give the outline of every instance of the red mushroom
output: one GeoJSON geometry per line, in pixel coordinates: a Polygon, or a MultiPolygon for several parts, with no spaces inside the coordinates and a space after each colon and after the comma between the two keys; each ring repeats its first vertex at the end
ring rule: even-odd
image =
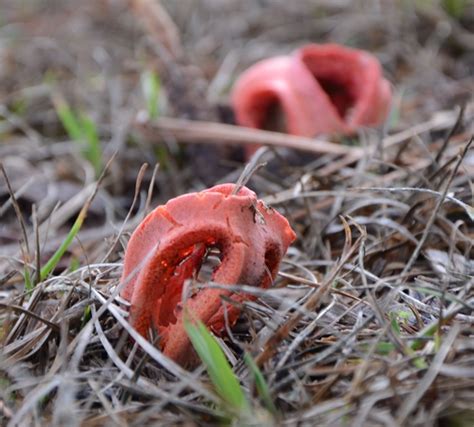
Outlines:
{"type": "Polygon", "coordinates": [[[391,99],[391,91],[389,82],[383,78],[380,64],[374,56],[365,51],[347,48],[336,44],[329,44],[323,45],[311,44],[303,47],[295,52],[295,57],[302,62],[325,92],[325,96],[331,103],[344,124],[339,131],[343,133],[351,133],[356,131],[358,127],[378,125],[385,119],[389,111],[391,99]]]}
{"type": "Polygon", "coordinates": [[[305,136],[311,136],[325,132],[337,132],[343,127],[343,123],[323,89],[304,64],[295,57],[289,56],[281,56],[260,61],[241,75],[234,87],[232,94],[232,101],[237,121],[240,125],[255,128],[266,128],[269,112],[275,104],[281,108],[283,115],[285,131],[291,134],[305,136]]]}
{"type": "MultiPolygon", "coordinates": [[[[258,200],[254,192],[243,186],[236,195],[232,194],[235,186],[231,184],[223,184],[201,192],[188,194],[172,199],[149,214],[133,233],[126,250],[122,280],[125,285],[120,295],[130,302],[130,323],[145,337],[152,326],[160,335],[160,347],[166,355],[182,365],[192,363],[190,342],[184,329],[181,304],[184,281],[198,272],[208,249],[217,247],[220,251],[220,264],[213,272],[212,281],[222,284],[245,284],[267,288],[278,271],[280,260],[296,236],[284,217],[258,200]]],[[[232,296],[233,301],[240,302],[249,299],[249,295],[236,294],[224,289],[213,289],[207,288],[186,299],[186,307],[192,315],[202,321],[216,333],[221,333],[224,328],[224,309],[231,325],[237,320],[239,309],[233,304],[223,303],[221,296],[232,296]]]]}
{"type": "Polygon", "coordinates": [[[390,84],[382,77],[380,64],[375,57],[364,51],[346,48],[335,44],[322,45],[310,44],[296,51],[293,55],[276,57],[260,61],[244,72],[235,84],[232,94],[232,103],[238,125],[256,128],[265,128],[274,106],[279,106],[283,115],[284,129],[287,133],[309,137],[324,133],[350,134],[356,131],[358,127],[377,125],[386,118],[391,100],[390,84]]]}

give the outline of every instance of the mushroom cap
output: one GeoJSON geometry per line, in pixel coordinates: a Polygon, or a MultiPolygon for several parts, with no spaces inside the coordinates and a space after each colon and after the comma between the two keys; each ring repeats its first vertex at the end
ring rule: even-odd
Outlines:
{"type": "MultiPolygon", "coordinates": [[[[160,345],[164,353],[183,365],[188,363],[191,346],[183,325],[181,304],[184,281],[198,271],[208,248],[217,247],[221,253],[220,265],[213,272],[212,281],[222,284],[245,284],[256,286],[268,287],[277,272],[280,260],[295,237],[294,233],[286,219],[276,211],[268,208],[246,187],[241,188],[237,194],[233,196],[234,184],[223,184],[198,193],[192,193],[177,197],[158,207],[148,215],[133,233],[126,250],[122,280],[124,287],[120,295],[130,301],[130,322],[144,337],[152,325],[161,335],[160,345]]],[[[233,293],[225,289],[204,288],[186,300],[186,309],[218,333],[224,329],[224,314],[226,310],[231,326],[237,319],[239,310],[235,304],[223,303],[221,297],[225,295],[238,303],[251,298],[247,295],[233,293]]]]}

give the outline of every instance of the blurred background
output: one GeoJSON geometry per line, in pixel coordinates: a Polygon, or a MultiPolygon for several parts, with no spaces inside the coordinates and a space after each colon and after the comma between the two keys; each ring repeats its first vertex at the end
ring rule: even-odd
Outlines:
{"type": "MultiPolygon", "coordinates": [[[[303,44],[333,42],[370,51],[379,59],[395,93],[393,132],[422,122],[443,110],[456,108],[470,101],[474,92],[474,2],[467,0],[382,1],[370,0],[339,1],[221,0],[187,0],[158,2],[150,0],[86,0],[81,2],[62,0],[0,0],[0,157],[21,206],[31,220],[32,205],[36,205],[39,223],[45,221],[59,204],[69,203],[52,227],[52,231],[68,226],[87,196],[87,191],[113,153],[119,153],[110,168],[110,174],[91,207],[88,225],[104,225],[104,236],[112,231],[109,225],[123,219],[131,205],[139,168],[145,162],[151,166],[141,176],[143,187],[149,186],[153,175],[153,165],[161,164],[153,195],[153,205],[185,191],[213,184],[229,176],[243,164],[242,147],[221,147],[217,145],[179,145],[170,138],[147,138],[134,129],[134,121],[141,114],[233,123],[233,116],[228,99],[229,92],[238,74],[259,59],[278,54],[286,54],[303,44]]],[[[9,199],[6,182],[0,182],[1,219],[0,242],[4,253],[12,253],[20,229],[9,199]]]]}
{"type": "MultiPolygon", "coordinates": [[[[123,219],[131,205],[139,168],[145,162],[151,166],[142,175],[143,189],[151,183],[154,165],[161,163],[153,197],[153,205],[185,191],[213,184],[227,177],[243,164],[242,147],[220,147],[216,145],[179,145],[170,138],[144,138],[132,125],[139,114],[233,123],[233,116],[228,100],[229,91],[238,74],[259,59],[278,54],[286,54],[303,44],[333,42],[370,51],[379,59],[395,93],[393,131],[422,122],[444,109],[452,109],[472,100],[474,89],[474,2],[467,0],[382,1],[370,0],[339,1],[221,0],[187,0],[158,2],[151,0],[85,0],[80,2],[63,0],[0,0],[0,158],[7,172],[20,204],[31,221],[32,206],[36,204],[39,223],[47,219],[58,205],[69,201],[69,206],[53,224],[52,231],[68,226],[87,196],[87,191],[113,153],[119,153],[110,168],[110,175],[90,209],[88,226],[105,224],[104,235],[112,231],[109,225],[123,219]]],[[[0,187],[1,216],[0,245],[7,254],[16,246],[19,226],[8,198],[7,184],[2,180],[0,187]]]]}

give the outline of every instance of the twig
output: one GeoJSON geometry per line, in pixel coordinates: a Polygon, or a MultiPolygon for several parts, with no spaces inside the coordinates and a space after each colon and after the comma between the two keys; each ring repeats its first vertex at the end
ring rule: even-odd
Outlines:
{"type": "MultiPolygon", "coordinates": [[[[352,246],[352,238],[349,227],[345,219],[341,217],[344,226],[346,238],[342,256],[339,262],[331,272],[325,281],[307,301],[303,305],[304,309],[313,310],[332,285],[339,271],[353,254],[360,244],[361,239],[360,236],[352,246]]],[[[268,339],[259,355],[255,358],[255,362],[260,366],[264,364],[274,353],[276,350],[278,345],[298,323],[304,316],[301,312],[297,312],[278,328],[276,332],[268,339]]]]}
{"type": "Polygon", "coordinates": [[[412,266],[418,257],[429,234],[432,226],[441,207],[445,199],[453,179],[457,172],[474,139],[474,135],[464,148],[457,161],[449,177],[444,190],[438,200],[430,217],[427,222],[426,227],[425,227],[421,238],[418,244],[412,254],[409,260],[402,271],[401,275],[404,276],[409,272],[412,266]]]}
{"type": "Polygon", "coordinates": [[[30,254],[26,225],[17,200],[9,179],[5,169],[2,162],[0,162],[0,168],[4,177],[10,196],[17,218],[21,227],[22,232],[25,245],[27,254],[30,254]]]}
{"type": "Polygon", "coordinates": [[[457,131],[463,119],[466,107],[465,103],[460,110],[456,121],[448,133],[445,139],[434,160],[435,160],[435,164],[438,164],[449,143],[450,140],[454,135],[457,131]]]}
{"type": "Polygon", "coordinates": [[[456,323],[450,331],[442,346],[436,355],[431,365],[423,379],[418,384],[410,395],[407,396],[398,412],[398,418],[397,416],[398,425],[403,425],[406,419],[415,408],[422,397],[436,378],[440,370],[443,363],[452,347],[453,344],[460,330],[460,326],[456,323]]]}
{"type": "Polygon", "coordinates": [[[154,168],[148,189],[147,196],[146,200],[143,215],[143,219],[149,212],[149,211],[153,194],[153,189],[155,184],[156,176],[160,168],[160,164],[156,163],[154,168]]]}
{"type": "Polygon", "coordinates": [[[36,204],[33,204],[32,211],[32,217],[35,236],[35,257],[36,269],[34,282],[35,286],[40,282],[41,278],[40,276],[41,266],[40,247],[39,228],[37,212],[36,204]]]}
{"type": "Polygon", "coordinates": [[[158,0],[129,0],[131,7],[135,14],[143,23],[146,29],[154,42],[163,45],[172,56],[176,59],[182,55],[182,48],[178,30],[174,22],[165,9],[158,0]]]}
{"type": "Polygon", "coordinates": [[[110,256],[119,240],[125,226],[130,217],[133,210],[137,201],[141,185],[143,178],[145,172],[148,167],[148,163],[144,163],[140,169],[138,173],[135,185],[135,189],[133,198],[132,203],[128,212],[116,237],[110,246],[109,250],[103,258],[102,262],[107,262],[107,260],[110,256]]]}
{"type": "Polygon", "coordinates": [[[260,147],[253,155],[250,160],[246,165],[244,169],[239,177],[233,190],[232,195],[238,194],[241,188],[247,184],[251,177],[257,170],[266,165],[267,164],[263,162],[259,163],[260,159],[267,153],[268,149],[267,147],[260,147]]]}
{"type": "Polygon", "coordinates": [[[322,140],[292,135],[219,123],[169,118],[159,118],[159,119],[142,123],[136,122],[134,127],[144,134],[147,140],[153,142],[161,141],[164,136],[173,136],[178,142],[195,143],[217,143],[221,144],[266,145],[277,147],[288,147],[308,152],[340,155],[357,154],[360,159],[364,154],[364,150],[346,146],[322,140]]]}
{"type": "Polygon", "coordinates": [[[48,326],[56,332],[59,333],[59,327],[57,324],[45,319],[34,312],[17,305],[11,304],[7,304],[0,302],[0,307],[24,314],[27,316],[31,317],[43,323],[48,326]]]}

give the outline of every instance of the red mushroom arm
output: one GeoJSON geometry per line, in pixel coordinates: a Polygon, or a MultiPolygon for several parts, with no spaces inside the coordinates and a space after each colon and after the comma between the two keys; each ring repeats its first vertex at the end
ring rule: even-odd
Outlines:
{"type": "Polygon", "coordinates": [[[297,58],[289,56],[281,56],[261,61],[251,67],[241,75],[234,87],[232,94],[232,102],[238,123],[243,126],[258,128],[262,128],[273,103],[279,103],[286,119],[286,133],[303,136],[312,136],[322,133],[340,131],[344,126],[334,106],[324,91],[309,71],[297,58]]]}
{"type": "Polygon", "coordinates": [[[359,126],[366,126],[377,125],[385,119],[389,110],[391,99],[391,90],[388,81],[383,78],[380,64],[376,58],[366,51],[353,49],[335,44],[320,45],[316,44],[309,44],[298,50],[294,54],[297,59],[303,63],[324,90],[330,100],[336,107],[340,117],[345,123],[347,133],[355,132],[359,126]]]}

